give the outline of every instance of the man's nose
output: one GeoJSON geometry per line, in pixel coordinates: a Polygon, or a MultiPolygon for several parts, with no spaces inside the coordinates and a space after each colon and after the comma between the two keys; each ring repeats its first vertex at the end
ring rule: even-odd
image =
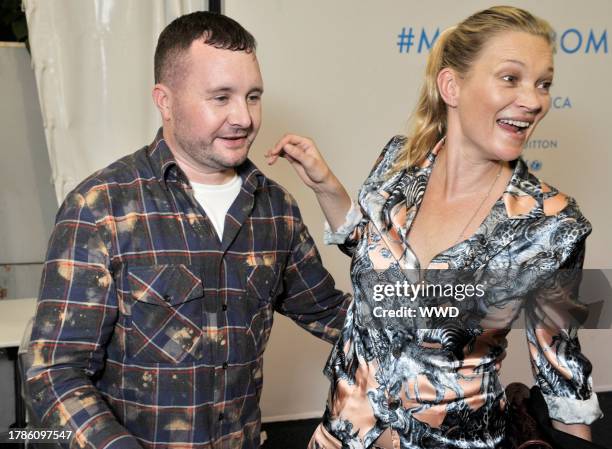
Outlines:
{"type": "Polygon", "coordinates": [[[238,100],[233,103],[228,117],[228,121],[230,125],[238,127],[247,128],[251,126],[252,120],[251,113],[247,104],[246,101],[238,100]]]}

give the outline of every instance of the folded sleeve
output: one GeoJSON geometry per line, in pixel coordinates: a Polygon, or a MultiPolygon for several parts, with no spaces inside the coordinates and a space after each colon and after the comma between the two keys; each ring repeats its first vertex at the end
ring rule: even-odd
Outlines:
{"type": "Polygon", "coordinates": [[[562,220],[556,237],[567,236],[558,249],[547,252],[557,259],[559,270],[543,272],[541,284],[531,295],[526,310],[526,331],[533,374],[547,404],[550,418],[568,424],[590,424],[603,415],[592,387],[592,364],[582,352],[578,336],[578,329],[586,317],[586,307],[578,301],[578,293],[585,250],[585,239],[590,231],[590,225],[583,219],[566,218],[562,220]]]}
{"type": "Polygon", "coordinates": [[[351,206],[346,215],[345,220],[341,226],[336,231],[332,231],[329,223],[325,220],[324,227],[324,243],[328,245],[335,244],[343,244],[358,226],[362,220],[363,216],[359,207],[356,206],[354,201],[351,201],[351,206]]]}
{"type": "Polygon", "coordinates": [[[340,250],[349,256],[353,255],[369,221],[370,217],[368,215],[369,205],[372,200],[370,197],[372,193],[377,191],[383,183],[389,177],[393,170],[396,160],[398,154],[403,147],[406,141],[406,136],[397,135],[390,139],[377,158],[368,176],[362,185],[359,191],[357,203],[352,202],[351,207],[347,213],[344,223],[334,232],[330,228],[329,224],[325,222],[324,239],[325,244],[334,244],[338,245],[340,250]]]}

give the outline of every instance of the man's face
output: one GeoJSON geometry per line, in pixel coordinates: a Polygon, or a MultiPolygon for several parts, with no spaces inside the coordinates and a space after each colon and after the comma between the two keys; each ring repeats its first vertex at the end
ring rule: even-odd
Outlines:
{"type": "Polygon", "coordinates": [[[186,54],[181,57],[180,66],[185,69],[177,76],[171,86],[170,121],[169,131],[173,135],[174,145],[173,151],[181,153],[179,157],[187,159],[191,166],[204,173],[211,173],[234,168],[246,161],[249,149],[258,132],[261,121],[261,97],[263,90],[263,83],[255,53],[219,49],[203,43],[200,39],[194,41],[186,54]]]}

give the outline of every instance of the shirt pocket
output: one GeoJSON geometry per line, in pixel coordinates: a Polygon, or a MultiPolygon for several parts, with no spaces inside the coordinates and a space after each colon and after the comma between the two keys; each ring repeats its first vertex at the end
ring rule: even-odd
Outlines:
{"type": "Polygon", "coordinates": [[[270,334],[273,318],[274,300],[281,293],[282,285],[278,264],[272,265],[260,265],[250,266],[247,271],[245,291],[246,294],[245,299],[249,316],[247,318],[249,322],[246,333],[253,337],[248,339],[254,346],[248,349],[255,354],[262,355],[270,334]]]}
{"type": "Polygon", "coordinates": [[[258,298],[265,302],[269,302],[275,298],[280,292],[279,290],[282,290],[282,285],[280,281],[279,264],[275,264],[271,265],[251,265],[247,271],[246,286],[246,291],[247,295],[253,298],[258,298]]]}
{"type": "Polygon", "coordinates": [[[128,358],[133,362],[166,363],[174,364],[202,359],[203,354],[202,307],[204,292],[203,284],[198,271],[187,265],[178,264],[176,265],[159,265],[128,268],[127,276],[131,297],[131,325],[127,335],[126,348],[128,358]]]}

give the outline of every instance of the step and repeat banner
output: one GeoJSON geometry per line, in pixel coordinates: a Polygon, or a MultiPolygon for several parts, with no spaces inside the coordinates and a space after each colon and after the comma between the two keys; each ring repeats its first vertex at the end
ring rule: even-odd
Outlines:
{"type": "MultiPolygon", "coordinates": [[[[263,153],[286,132],[301,133],[313,138],[338,176],[354,196],[384,144],[395,134],[406,133],[408,118],[413,109],[422,82],[427,54],[442,30],[493,4],[485,1],[438,1],[422,2],[403,0],[371,1],[360,0],[310,1],[280,0],[226,0],[223,11],[244,25],[258,40],[258,55],[265,84],[263,127],[252,151],[252,158],[273,178],[285,185],[297,198],[306,221],[320,246],[326,264],[342,289],[350,289],[348,278],[349,260],[334,248],[324,248],[321,242],[323,217],[313,196],[294,175],[287,163],[265,168],[263,153]]],[[[586,268],[612,268],[612,212],[609,206],[612,192],[610,126],[612,63],[611,55],[612,3],[607,0],[591,0],[586,2],[546,0],[542,1],[507,1],[503,3],[521,7],[549,21],[556,33],[555,71],[551,109],[525,148],[523,156],[536,175],[576,199],[594,229],[587,242],[586,268]]],[[[264,417],[301,417],[321,411],[328,383],[319,372],[330,348],[313,340],[283,320],[277,320],[267,359],[266,381],[263,402],[264,417]],[[294,360],[297,347],[305,360],[287,367],[286,358],[294,360]]],[[[609,357],[600,352],[612,335],[606,331],[590,331],[581,338],[595,366],[594,378],[597,389],[612,389],[612,364],[609,357]]],[[[524,335],[513,334],[510,339],[510,352],[503,371],[505,381],[521,380],[531,383],[524,335]]]]}

